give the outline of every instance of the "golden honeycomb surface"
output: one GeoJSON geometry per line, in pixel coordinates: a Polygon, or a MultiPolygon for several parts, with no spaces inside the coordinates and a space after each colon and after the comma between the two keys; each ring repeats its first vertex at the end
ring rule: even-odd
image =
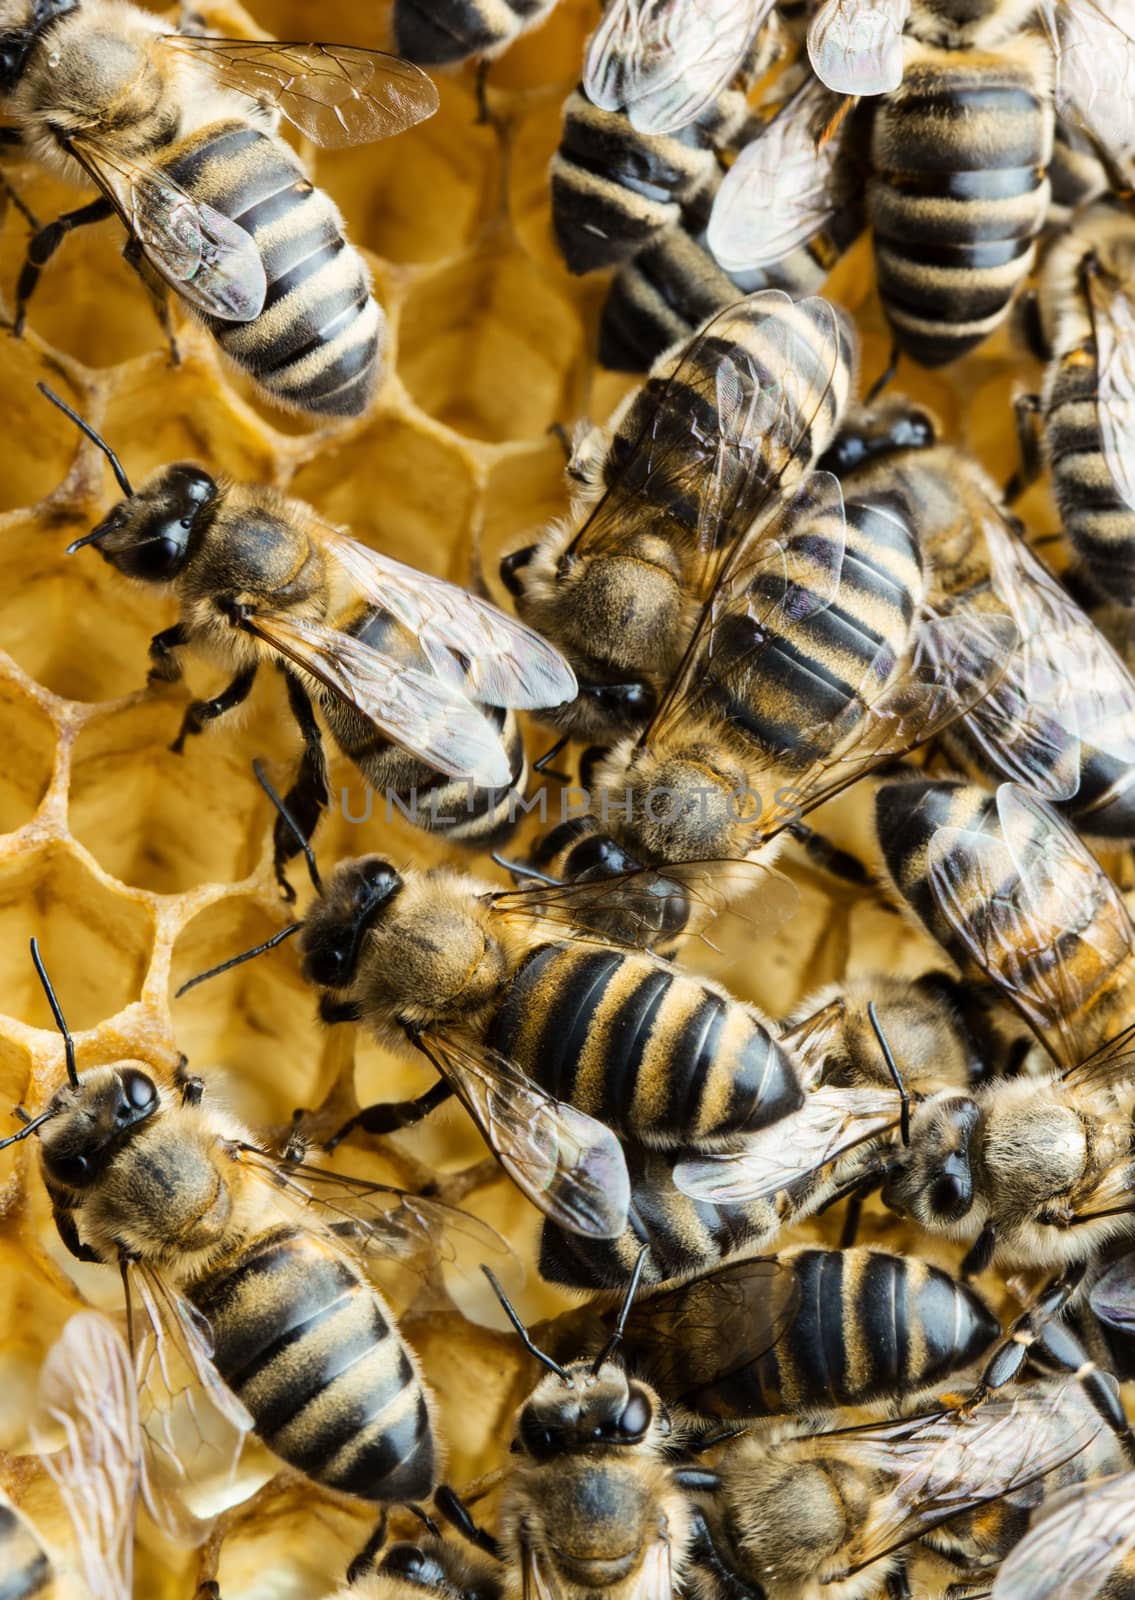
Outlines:
{"type": "MultiPolygon", "coordinates": [[[[246,714],[170,753],[189,690],[145,690],[147,640],[173,619],[168,603],[130,584],[92,553],[63,553],[105,510],[116,492],[104,460],[34,388],[47,380],[111,442],[132,481],[177,458],[287,490],[386,553],[460,582],[484,582],[496,599],[498,556],[567,508],[561,447],[548,427],[608,415],[630,381],[597,368],[592,355],[604,280],[573,280],[558,260],[550,225],[547,167],[597,8],[594,0],[561,0],[550,20],[491,66],[489,124],[478,123],[472,68],[439,75],[441,109],[429,123],[385,144],[329,154],[304,150],[371,266],[388,326],[385,380],[365,417],[330,429],[269,410],[186,317],[176,319],[182,362],[174,368],[144,293],[121,260],[122,230],[112,222],[67,240],[42,278],[22,341],[0,329],[0,383],[7,437],[0,492],[5,573],[0,604],[0,1106],[41,1109],[62,1075],[64,1056],[27,952],[37,936],[86,1067],[129,1055],[168,1072],[183,1050],[214,1096],[255,1127],[278,1132],[298,1107],[319,1108],[316,1126],[330,1128],[356,1103],[420,1092],[430,1077],[347,1029],[321,1029],[291,945],[173,1001],[183,979],[280,928],[288,918],[271,873],[271,811],[250,770],[257,755],[282,779],[298,748],[279,684],[262,674],[246,714]]],[[[50,1481],[28,1452],[36,1372],[69,1315],[82,1304],[119,1305],[117,1274],[72,1262],[55,1237],[29,1140],[0,1153],[0,1484],[63,1551],[69,1535],[50,1481]]],[[[284,1475],[226,1515],[203,1550],[179,1549],[142,1522],[135,1592],[159,1599],[192,1595],[201,1576],[217,1576],[226,1600],[301,1600],[333,1592],[369,1523],[284,1475]]],[[[788,860],[801,908],[775,941],[731,934],[687,957],[778,1017],[819,986],[858,972],[918,973],[942,959],[897,917],[788,860]]],[[[498,1464],[524,1377],[512,1338],[487,1326],[469,1328],[410,1283],[401,1290],[407,1332],[437,1393],[449,1480],[466,1485],[498,1464]]],[[[535,1277],[536,1215],[499,1174],[462,1113],[444,1111],[394,1141],[352,1141],[336,1157],[343,1169],[414,1184],[440,1174],[442,1192],[497,1225],[530,1268],[518,1300],[529,1319],[566,1304],[535,1277]]],[[[948,375],[909,383],[1003,480],[1014,462],[1010,392],[1036,377],[1003,336],[948,375]]],[[[386,45],[388,11],[351,0],[252,0],[198,7],[218,31],[386,45]]],[[[376,848],[400,863],[458,859],[499,882],[496,869],[367,808],[361,781],[342,761],[332,769],[337,804],[316,837],[321,862],[376,848]]],[[[862,246],[838,267],[830,292],[858,314],[866,382],[886,364],[886,339],[862,246]]],[[[74,191],[17,163],[5,169],[22,200],[43,220],[80,201],[74,191]]],[[[10,205],[0,235],[0,298],[8,318],[28,225],[10,205]]],[[[861,847],[862,799],[853,794],[831,812],[835,835],[861,847]]],[[[1024,504],[1037,532],[1056,525],[1042,489],[1024,504]]],[[[252,1451],[240,1494],[270,1478],[272,1463],[252,1451]]],[[[882,1217],[868,1216],[865,1236],[902,1243],[882,1217]]],[[[209,692],[208,670],[189,664],[192,691],[209,692]]],[[[530,728],[532,754],[549,737],[530,728]]]]}

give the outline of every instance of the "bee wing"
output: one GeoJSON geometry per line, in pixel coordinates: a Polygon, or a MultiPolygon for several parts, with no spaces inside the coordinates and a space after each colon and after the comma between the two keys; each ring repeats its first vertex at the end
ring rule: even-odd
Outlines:
{"type": "Polygon", "coordinates": [[[384,52],[347,45],[249,40],[166,34],[163,44],[188,56],[225,87],[272,106],[312,142],[324,148],[340,148],[389,138],[431,117],[439,107],[438,90],[425,72],[410,62],[384,52]]]}
{"type": "Polygon", "coordinates": [[[450,1083],[509,1176],[540,1212],[570,1232],[594,1238],[615,1238],[625,1229],[630,1201],[630,1182],[622,1149],[615,1135],[604,1125],[569,1104],[556,1100],[503,1056],[487,1048],[470,1049],[451,1038],[428,1033],[420,1039],[428,1056],[450,1083]]]}
{"type": "Polygon", "coordinates": [[[1009,655],[1006,671],[989,694],[966,715],[965,730],[999,773],[1052,801],[1072,799],[1079,787],[1082,748],[1086,745],[1118,764],[1135,765],[1135,680],[1099,630],[1007,524],[999,509],[991,505],[984,526],[995,590],[1019,629],[1020,645],[1009,655]]]}
{"type": "Polygon", "coordinates": [[[1129,508],[1135,509],[1135,340],[1135,306],[1123,286],[1097,270],[1086,273],[1087,290],[1097,351],[1098,379],[1096,403],[1105,458],[1115,489],[1129,508]]]}
{"type": "Polygon", "coordinates": [[[834,117],[836,105],[828,90],[810,78],[753,139],[746,143],[721,182],[713,202],[706,236],[709,249],[725,272],[740,273],[771,267],[823,231],[835,218],[843,204],[836,172],[841,153],[840,139],[822,136],[823,125],[834,117]]]}
{"type": "Polygon", "coordinates": [[[1042,10],[1056,56],[1056,101],[1059,112],[1085,129],[1096,146],[1123,158],[1135,148],[1135,22],[1128,7],[1110,0],[1059,0],[1045,0],[1042,10]]]}
{"type": "Polygon", "coordinates": [[[1076,1485],[1058,1495],[1044,1506],[1026,1536],[1009,1552],[993,1581],[992,1600],[1094,1600],[1103,1594],[1108,1581],[1135,1548],[1135,1473],[1129,1472],[1076,1485]]]}
{"type": "Polygon", "coordinates": [[[798,302],[806,315],[829,330],[818,359],[807,359],[795,330],[784,315],[794,302],[781,290],[762,290],[721,311],[694,337],[674,372],[661,385],[645,426],[622,462],[617,476],[571,544],[569,554],[597,553],[622,546],[628,529],[647,519],[651,527],[658,523],[661,507],[672,511],[675,525],[687,531],[702,564],[695,587],[706,595],[733,539],[746,534],[778,497],[784,469],[768,469],[760,446],[772,432],[784,442],[787,462],[809,447],[812,428],[843,361],[844,326],[833,306],[817,297],[798,302]],[[762,354],[759,362],[748,347],[758,327],[762,354]]]}
{"type": "Polygon", "coordinates": [[[815,76],[831,91],[848,96],[877,95],[893,92],[901,85],[903,73],[903,32],[910,13],[910,0],[823,0],[811,19],[807,36],[807,51],[815,76]]]}
{"type": "Polygon", "coordinates": [[[74,1531],[80,1567],[92,1600],[120,1600],[133,1593],[133,1547],[135,1516],[142,1473],[142,1443],[135,1376],[125,1340],[110,1319],[92,1310],[73,1314],[47,1357],[39,1378],[39,1404],[42,1417],[32,1428],[33,1443],[59,1492],[74,1531]],[[63,1447],[57,1449],[54,1434],[62,1429],[63,1447]]]}
{"type": "Polygon", "coordinates": [[[459,689],[430,674],[403,665],[349,635],[312,621],[294,619],[279,613],[256,612],[246,619],[245,627],[364,716],[389,737],[439,771],[451,776],[469,778],[486,787],[505,787],[511,782],[511,765],[496,728],[459,689]]]}
{"type": "Polygon", "coordinates": [[[631,125],[641,132],[659,134],[680,130],[695,121],[740,70],[751,42],[772,8],[772,0],[611,0],[590,40],[584,62],[583,87],[590,102],[608,111],[625,110],[631,125]]]}
{"type": "Polygon", "coordinates": [[[641,1566],[628,1593],[628,1600],[673,1600],[674,1590],[670,1540],[667,1532],[660,1531],[659,1537],[648,1546],[641,1566]]]}
{"type": "Polygon", "coordinates": [[[1129,1334],[1135,1332],[1135,1252],[1123,1257],[1112,1265],[1091,1288],[1088,1299],[1093,1314],[1106,1327],[1129,1334]]]}
{"type": "Polygon", "coordinates": [[[255,241],[243,228],[206,203],[193,200],[166,172],[140,156],[123,156],[86,134],[72,138],[69,149],[113,205],[157,272],[184,299],[205,316],[245,323],[257,317],[263,308],[267,287],[265,268],[255,241]]]}
{"type": "Polygon", "coordinates": [[[559,705],[574,698],[578,688],[573,671],[559,652],[536,632],[488,602],[452,584],[387,557],[331,528],[324,537],[330,554],[350,578],[360,597],[393,613],[414,634],[439,677],[481,703],[523,709],[538,709],[559,705]]]}
{"type": "Polygon", "coordinates": [[[566,1596],[547,1569],[538,1551],[525,1541],[522,1545],[521,1567],[522,1571],[522,1600],[566,1600],[566,1596]]]}
{"type": "Polygon", "coordinates": [[[927,874],[933,898],[972,960],[1020,1012],[1057,1061],[1066,1067],[1083,1059],[1085,1052],[1077,1029],[1065,1019],[1077,1016],[1121,965],[1131,961],[1135,934],[1121,895],[1071,828],[1042,800],[1007,782],[997,789],[998,835],[953,827],[938,828],[927,848],[927,874]],[[1072,956],[1065,956],[1070,929],[1079,934],[1072,956]]]}
{"type": "Polygon", "coordinates": [[[1072,1383],[1034,1385],[1007,1399],[990,1399],[972,1410],[948,1410],[916,1421],[870,1427],[827,1438],[827,1445],[862,1470],[875,1469],[890,1478],[890,1487],[873,1504],[862,1526],[847,1547],[847,1567],[840,1577],[859,1570],[925,1534],[948,1519],[1011,1496],[1085,1451],[1104,1424],[1079,1391],[1071,1393],[1072,1383]]]}
{"type": "Polygon", "coordinates": [[[746,1138],[743,1149],[719,1155],[691,1157],[680,1162],[672,1169],[675,1188],[696,1200],[722,1206],[738,1205],[769,1198],[804,1181],[896,1123],[901,1108],[895,1091],[822,1085],[808,1092],[802,1107],[768,1128],[746,1138]]]}

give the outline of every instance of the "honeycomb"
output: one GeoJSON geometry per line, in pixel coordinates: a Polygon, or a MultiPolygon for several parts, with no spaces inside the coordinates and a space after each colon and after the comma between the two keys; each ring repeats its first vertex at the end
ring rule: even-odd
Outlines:
{"type": "MultiPolygon", "coordinates": [[[[280,486],[387,553],[457,581],[483,582],[496,599],[498,556],[567,507],[561,446],[548,428],[610,413],[630,381],[597,368],[591,355],[605,281],[572,279],[557,258],[549,216],[547,168],[596,9],[594,0],[560,0],[549,21],[490,68],[490,123],[478,123],[473,67],[440,77],[441,109],[430,122],[387,144],[333,153],[303,150],[367,258],[389,323],[385,381],[365,417],[333,429],[268,410],[196,325],[178,319],[181,364],[174,369],[145,297],[120,258],[121,229],[108,223],[66,242],[42,279],[22,341],[0,333],[0,389],[10,424],[0,503],[9,576],[0,594],[0,952],[0,1107],[41,1108],[63,1073],[63,1053],[27,953],[35,934],[77,1041],[79,1070],[129,1055],[168,1072],[182,1050],[218,1099],[253,1126],[278,1134],[298,1107],[316,1108],[316,1129],[333,1127],[359,1103],[420,1093],[430,1076],[347,1029],[321,1029],[291,945],[173,1001],[185,978],[276,931],[288,918],[272,876],[270,810],[249,769],[257,755],[281,778],[298,748],[280,688],[263,676],[244,715],[171,754],[188,689],[144,690],[147,641],[173,614],[89,553],[66,558],[64,548],[103,514],[113,490],[104,460],[34,388],[45,379],[110,440],[133,481],[173,459],[197,459],[212,472],[280,486]]],[[[69,1315],[81,1304],[118,1305],[117,1275],[73,1262],[56,1239],[28,1140],[0,1153],[0,1484],[60,1550],[70,1537],[50,1480],[28,1451],[36,1371],[69,1315]]],[[[201,1579],[216,1577],[226,1600],[302,1599],[332,1593],[370,1524],[253,1453],[230,1505],[201,1549],[177,1548],[142,1521],[135,1592],[159,1600],[192,1595],[201,1579]]],[[[743,937],[690,951],[689,960],[779,1017],[820,985],[871,970],[915,974],[936,963],[933,949],[896,917],[787,857],[802,898],[798,914],[757,962],[743,937]]],[[[496,1465],[524,1379],[513,1338],[496,1329],[483,1298],[466,1300],[473,1328],[407,1287],[404,1324],[437,1393],[450,1482],[467,1485],[496,1465]]],[[[530,1268],[519,1302],[530,1320],[565,1305],[532,1271],[538,1218],[502,1178],[462,1113],[443,1111],[396,1140],[351,1142],[338,1158],[344,1169],[415,1186],[438,1174],[441,1193],[497,1225],[530,1268]]],[[[1009,397],[1014,383],[1036,381],[1004,335],[948,376],[901,376],[1003,480],[1015,461],[1009,397]]],[[[349,0],[250,0],[246,10],[224,0],[197,7],[207,26],[228,33],[386,44],[387,15],[349,0]]],[[[343,762],[331,769],[336,803],[316,839],[321,862],[375,848],[401,863],[445,860],[445,844],[367,809],[360,778],[343,762]]],[[[838,267],[830,292],[859,315],[867,381],[885,365],[889,347],[862,246],[838,267]]],[[[6,169],[22,201],[46,220],[77,201],[61,184],[19,164],[6,169]]],[[[28,227],[10,205],[0,235],[0,285],[7,317],[28,227]]],[[[857,844],[863,801],[854,795],[833,808],[827,825],[844,844],[857,844]]],[[[1022,508],[1041,532],[1056,524],[1039,487],[1022,508]]],[[[206,668],[189,666],[194,694],[215,688],[206,668]]],[[[864,1237],[895,1238],[869,1216],[864,1237]]]]}

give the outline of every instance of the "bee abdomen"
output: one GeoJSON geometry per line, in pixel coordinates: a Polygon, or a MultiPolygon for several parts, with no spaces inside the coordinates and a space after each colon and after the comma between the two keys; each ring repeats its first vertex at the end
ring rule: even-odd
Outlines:
{"type": "Polygon", "coordinates": [[[45,1592],[52,1581],[53,1574],[49,1558],[39,1545],[26,1521],[9,1505],[0,1500],[0,1600],[29,1600],[45,1592]]]}
{"type": "Polygon", "coordinates": [[[493,51],[506,44],[554,0],[396,0],[393,13],[396,53],[422,65],[441,65],[463,61],[472,56],[493,51]]]}
{"type": "Polygon", "coordinates": [[[649,959],[612,948],[546,946],[535,952],[511,981],[489,1029],[487,1043],[515,1061],[551,1093],[608,1123],[615,1131],[657,1147],[718,1146],[796,1110],[803,1100],[791,1060],[748,1009],[649,959]]]}
{"type": "Polygon", "coordinates": [[[902,89],[879,105],[874,122],[868,210],[874,229],[879,290],[898,346],[920,363],[933,367],[954,360],[982,341],[1003,320],[1016,289],[1031,270],[1037,239],[1048,209],[1053,120],[1049,97],[1034,73],[1002,57],[953,62],[947,54],[909,65],[902,89]]]}
{"type": "Polygon", "coordinates": [[[433,1483],[433,1444],[426,1399],[414,1365],[383,1302],[358,1271],[319,1239],[284,1226],[253,1239],[236,1257],[189,1290],[194,1304],[211,1323],[217,1371],[250,1412],[259,1435],[282,1458],[325,1485],[377,1502],[412,1500],[429,1493],[433,1483]]]}
{"type": "Polygon", "coordinates": [[[345,239],[339,214],[329,197],[311,183],[298,160],[283,141],[242,121],[216,123],[180,144],[165,168],[195,199],[205,201],[240,225],[254,239],[264,264],[268,286],[262,312],[247,323],[205,319],[223,351],[283,405],[319,414],[354,417],[366,409],[378,377],[383,314],[370,292],[369,274],[360,255],[345,239]]]}
{"type": "Polygon", "coordinates": [[[1053,476],[1053,488],[1064,528],[1102,597],[1125,606],[1135,605],[1135,514],[1117,490],[1104,454],[1097,402],[1099,371],[1094,350],[1079,348],[1063,355],[1054,368],[1045,416],[1046,445],[1053,476]]]}

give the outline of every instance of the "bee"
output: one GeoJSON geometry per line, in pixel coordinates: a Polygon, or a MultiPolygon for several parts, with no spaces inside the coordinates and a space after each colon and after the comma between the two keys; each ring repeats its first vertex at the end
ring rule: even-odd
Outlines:
{"type": "Polygon", "coordinates": [[[955,782],[919,782],[883,786],[876,801],[877,826],[888,870],[908,907],[958,955],[959,963],[1008,1000],[1048,1050],[1058,1068],[1044,1075],[994,1081],[965,1095],[951,1090],[929,1098],[912,1117],[910,1145],[892,1167],[882,1189],[884,1202],[928,1230],[970,1243],[966,1270],[979,1271],[989,1264],[1052,1267],[1081,1262],[1110,1239],[1129,1235],[1135,1222],[1135,1088],[1131,1076],[1129,993],[1135,960],[1132,924],[1120,895],[1074,832],[1043,800],[1009,783],[994,795],[955,782]]]}
{"type": "Polygon", "coordinates": [[[502,1553],[527,1594],[558,1600],[581,1600],[600,1592],[609,1600],[669,1600],[681,1578],[689,1515],[684,1491],[690,1481],[689,1471],[674,1461],[682,1439],[658,1393],[647,1382],[630,1377],[616,1356],[621,1330],[638,1284],[633,1275],[613,1335],[593,1360],[575,1359],[565,1367],[538,1348],[499,1288],[498,1293],[528,1352],[550,1370],[517,1412],[501,1496],[499,1522],[502,1553]]]}
{"type": "Polygon", "coordinates": [[[1135,1591],[1135,1473],[1130,1470],[1071,1486],[1045,1505],[1019,1543],[1008,1552],[993,1581],[992,1600],[1059,1600],[1072,1594],[1084,1600],[1128,1600],[1135,1591]]]}
{"type": "Polygon", "coordinates": [[[227,357],[251,377],[265,397],[283,408],[331,417],[356,416],[366,409],[378,380],[384,321],[363,258],[345,240],[340,214],[277,131],[282,116],[318,146],[346,146],[396,134],[431,116],[439,105],[435,87],[417,67],[379,52],[346,46],[185,36],[125,0],[6,0],[0,11],[0,105],[16,126],[5,142],[18,145],[46,169],[77,185],[93,182],[100,198],[51,222],[32,238],[17,286],[15,332],[20,333],[40,273],[70,231],[117,214],[130,236],[126,255],[163,308],[170,289],[201,319],[227,357]]]}
{"type": "Polygon", "coordinates": [[[350,1565],[347,1585],[335,1592],[334,1600],[447,1600],[504,1600],[505,1589],[500,1563],[458,1547],[453,1541],[431,1536],[418,1542],[402,1540],[389,1544],[379,1560],[370,1550],[350,1565]]]}
{"type": "MultiPolygon", "coordinates": [[[[68,554],[90,545],[127,578],[170,586],[182,606],[179,622],[155,635],[150,644],[151,683],[179,679],[183,648],[222,662],[236,674],[219,694],[188,706],[174,748],[246,700],[261,665],[275,664],[285,675],[291,711],[304,738],[304,753],[289,801],[310,836],[328,799],[325,762],[315,700],[337,745],[376,790],[399,798],[401,811],[420,825],[472,844],[491,839],[511,825],[511,803],[528,779],[521,731],[508,707],[563,700],[574,693],[575,678],[559,654],[531,631],[489,604],[439,579],[393,561],[324,523],[310,507],[267,487],[219,481],[193,463],[163,467],[134,490],[114,453],[93,429],[44,386],[44,392],[107,456],[124,497],[68,554]]],[[[277,875],[297,849],[291,830],[281,827],[276,836],[277,875]]]]}
{"type": "Polygon", "coordinates": [[[33,942],[33,957],[65,1044],[66,1078],[41,1112],[3,1144],[37,1135],[40,1171],[61,1241],[75,1259],[106,1264],[121,1271],[137,1356],[139,1391],[150,1444],[158,1459],[178,1464],[168,1423],[184,1382],[195,1386],[194,1414],[210,1414],[236,1450],[250,1430],[287,1463],[329,1489],[376,1503],[413,1502],[431,1493],[437,1475],[432,1398],[389,1306],[363,1270],[368,1256],[438,1260],[442,1227],[464,1230],[477,1249],[499,1254],[501,1242],[491,1229],[430,1200],[312,1166],[294,1151],[282,1159],[264,1150],[236,1118],[203,1102],[204,1084],[181,1071],[173,1083],[160,1082],[142,1061],[122,1060],[78,1075],[72,1039],[33,942]]]}
{"type": "Polygon", "coordinates": [[[52,1555],[27,1517],[0,1492],[0,1570],[4,1577],[4,1594],[14,1600],[61,1600],[74,1592],[66,1580],[70,1572],[80,1573],[92,1600],[115,1600],[133,1593],[133,1534],[138,1496],[150,1488],[140,1480],[141,1443],[133,1367],[125,1339],[108,1318],[92,1310],[74,1313],[48,1353],[39,1377],[39,1409],[32,1431],[39,1458],[60,1494],[74,1541],[74,1563],[52,1555]],[[62,1430],[65,1444],[59,1449],[58,1431],[62,1430]]]}
{"type": "Polygon", "coordinates": [[[1127,343],[1135,318],[1135,218],[1123,207],[1105,200],[1083,210],[1047,253],[1039,279],[1036,303],[1042,354],[1048,362],[1042,395],[1017,397],[1023,468],[1017,488],[1039,473],[1042,458],[1051,465],[1054,492],[1066,537],[1095,600],[1129,607],[1135,604],[1135,443],[1132,436],[1132,383],[1125,369],[1127,343]]]}
{"type": "Polygon", "coordinates": [[[793,303],[780,291],[766,291],[742,300],[714,318],[686,345],[668,354],[610,423],[608,445],[593,441],[588,483],[567,523],[549,528],[538,542],[504,556],[500,572],[522,618],[564,650],[580,680],[578,696],[548,718],[568,735],[605,742],[644,725],[681,660],[699,613],[730,555],[756,533],[832,439],[854,382],[855,334],[846,316],[819,298],[793,303]]]}
{"type": "Polygon", "coordinates": [[[476,56],[491,59],[507,50],[518,37],[539,27],[549,16],[558,0],[395,0],[392,16],[395,44],[398,54],[424,66],[457,64],[476,56]]]}
{"type": "Polygon", "coordinates": [[[1075,1380],[1028,1383],[1007,1394],[968,1404],[946,1401],[927,1414],[825,1432],[747,1433],[724,1442],[705,1457],[704,1486],[696,1492],[687,1592],[701,1600],[760,1593],[768,1600],[853,1600],[887,1592],[940,1593],[951,1580],[967,1595],[966,1582],[987,1581],[1039,1509],[1064,1488],[1123,1464],[1123,1451],[1075,1380]],[[936,1569],[941,1589],[901,1584],[907,1567],[923,1569],[936,1569]]]}
{"type": "Polygon", "coordinates": [[[1011,618],[1020,640],[1004,659],[1005,670],[988,693],[942,730],[941,743],[959,765],[983,779],[1018,781],[1062,807],[1082,832],[1102,838],[1129,839],[1135,832],[1135,679],[1095,625],[1028,548],[1010,520],[998,493],[972,458],[943,442],[931,414],[900,396],[846,421],[839,437],[822,464],[835,471],[849,497],[895,493],[917,512],[920,532],[934,576],[934,599],[943,614],[1011,618]]]}

